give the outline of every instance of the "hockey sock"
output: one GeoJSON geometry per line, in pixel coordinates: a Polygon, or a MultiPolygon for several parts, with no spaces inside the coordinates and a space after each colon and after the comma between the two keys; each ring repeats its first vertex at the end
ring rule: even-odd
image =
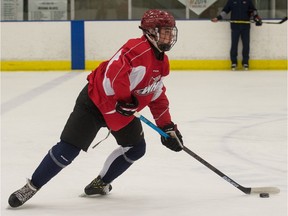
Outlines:
{"type": "Polygon", "coordinates": [[[144,155],[146,150],[146,144],[144,139],[143,139],[133,147],[120,147],[113,151],[109,156],[104,164],[104,166],[100,174],[101,177],[104,183],[110,183],[128,169],[133,163],[144,155]]]}
{"type": "Polygon", "coordinates": [[[31,183],[38,188],[40,188],[56,175],[64,168],[68,165],[73,161],[73,159],[77,157],[81,149],[78,148],[72,145],[66,143],[62,141],[61,141],[52,147],[34,172],[32,176],[31,183]]]}
{"type": "Polygon", "coordinates": [[[123,155],[120,155],[114,160],[107,171],[103,177],[102,176],[100,172],[100,176],[102,177],[103,182],[108,183],[110,183],[120,175],[124,172],[131,166],[133,162],[129,162],[125,159],[123,155]]]}

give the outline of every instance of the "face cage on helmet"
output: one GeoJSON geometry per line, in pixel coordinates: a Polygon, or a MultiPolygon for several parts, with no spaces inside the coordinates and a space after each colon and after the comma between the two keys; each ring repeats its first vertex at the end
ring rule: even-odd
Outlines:
{"type": "MultiPolygon", "coordinates": [[[[177,42],[178,30],[176,26],[174,27],[172,27],[172,31],[171,33],[173,37],[169,43],[161,43],[160,40],[160,32],[161,28],[155,28],[153,32],[153,34],[150,29],[148,36],[149,35],[150,40],[154,45],[157,48],[161,51],[166,52],[164,51],[169,51],[174,45],[177,42]],[[152,39],[151,37],[152,35],[152,39]]],[[[165,28],[164,26],[163,28],[165,28]]],[[[170,26],[169,28],[171,28],[170,26]]]]}
{"type": "Polygon", "coordinates": [[[178,30],[176,26],[172,28],[171,32],[172,38],[170,42],[170,43],[166,44],[168,43],[161,43],[159,42],[160,38],[160,29],[162,28],[156,28],[157,36],[158,39],[157,44],[158,48],[163,51],[169,51],[174,45],[177,42],[178,30]]]}

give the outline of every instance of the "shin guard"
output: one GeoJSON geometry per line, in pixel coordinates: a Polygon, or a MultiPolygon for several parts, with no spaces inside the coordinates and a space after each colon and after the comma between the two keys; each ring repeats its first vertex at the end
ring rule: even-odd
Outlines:
{"type": "Polygon", "coordinates": [[[108,157],[101,172],[100,171],[100,175],[105,183],[110,183],[119,176],[123,173],[137,160],[144,156],[146,149],[146,144],[144,139],[143,138],[140,142],[135,145],[131,147],[120,147],[113,151],[108,157]]]}
{"type": "Polygon", "coordinates": [[[78,155],[80,151],[80,149],[72,145],[66,143],[62,141],[58,143],[50,149],[48,153],[44,158],[33,174],[31,180],[36,187],[40,188],[56,175],[64,168],[72,162],[78,155]]]}

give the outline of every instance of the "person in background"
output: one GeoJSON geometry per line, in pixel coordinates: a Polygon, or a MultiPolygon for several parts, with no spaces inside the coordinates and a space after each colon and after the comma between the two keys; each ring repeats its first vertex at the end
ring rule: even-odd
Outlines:
{"type": "Polygon", "coordinates": [[[85,195],[106,195],[112,190],[111,182],[122,174],[137,160],[145,154],[146,144],[140,119],[134,116],[135,111],[139,111],[148,106],[158,127],[170,135],[169,139],[161,136],[162,144],[172,150],[178,152],[182,150],[183,146],[182,136],[176,125],[172,122],[169,109],[169,103],[166,93],[166,89],[163,83],[163,78],[169,74],[169,61],[165,52],[170,50],[177,41],[177,29],[174,17],[167,11],[151,9],[144,13],[139,27],[143,33],[141,37],[128,40],[116,53],[110,60],[103,62],[87,76],[88,83],[81,91],[76,101],[73,111],[68,119],[60,137],[60,141],[50,149],[25,185],[10,195],[8,202],[11,207],[19,207],[35,195],[42,187],[75,159],[81,150],[87,151],[101,127],[107,127],[111,132],[119,146],[109,155],[97,177],[84,188],[85,195]]]}
{"type": "MultiPolygon", "coordinates": [[[[244,70],[249,70],[249,64],[250,42],[250,22],[246,23],[231,23],[231,47],[230,52],[231,66],[231,70],[235,71],[237,68],[237,63],[238,45],[240,37],[241,37],[243,47],[242,54],[242,66],[244,70]]],[[[213,22],[218,22],[218,21],[226,18],[229,13],[231,13],[230,19],[234,21],[250,21],[251,17],[255,22],[256,26],[262,26],[262,21],[256,9],[251,0],[228,0],[226,4],[219,15],[211,20],[213,22]]]]}

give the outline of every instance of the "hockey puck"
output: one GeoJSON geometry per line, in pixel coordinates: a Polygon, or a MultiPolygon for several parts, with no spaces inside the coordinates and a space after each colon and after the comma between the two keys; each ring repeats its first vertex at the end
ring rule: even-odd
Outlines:
{"type": "Polygon", "coordinates": [[[269,193],[261,193],[258,195],[262,198],[269,198],[269,193]]]}

